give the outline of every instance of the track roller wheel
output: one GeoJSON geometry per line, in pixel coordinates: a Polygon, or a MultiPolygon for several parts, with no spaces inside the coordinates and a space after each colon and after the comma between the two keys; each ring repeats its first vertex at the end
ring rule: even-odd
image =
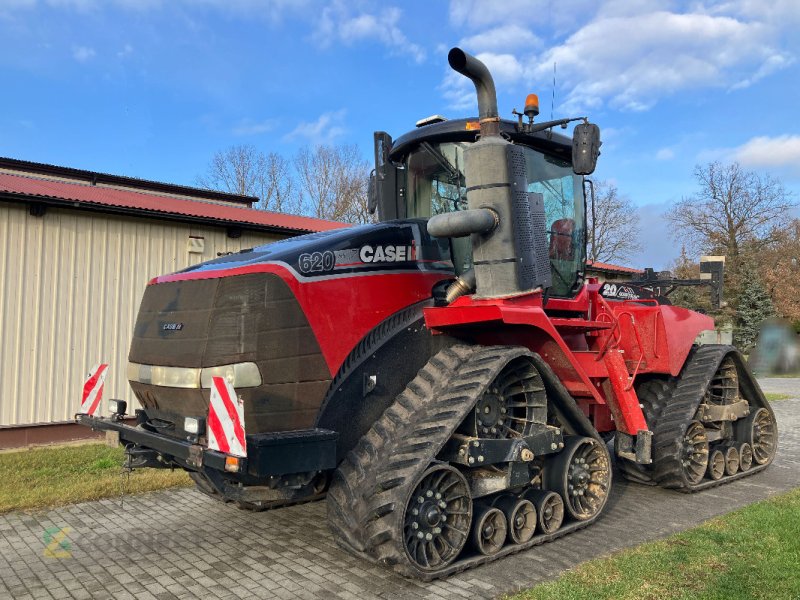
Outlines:
{"type": "Polygon", "coordinates": [[[545,534],[551,534],[557,531],[561,527],[564,517],[564,503],[561,497],[557,492],[553,492],[542,490],[532,490],[525,494],[526,499],[529,499],[534,505],[536,509],[538,517],[538,529],[545,534]]]}
{"type": "Polygon", "coordinates": [[[725,448],[725,471],[726,475],[735,475],[739,470],[740,466],[739,453],[736,447],[732,445],[725,448]]]}
{"type": "Polygon", "coordinates": [[[548,488],[558,492],[565,500],[564,504],[569,515],[578,520],[587,520],[600,512],[607,501],[611,480],[611,471],[607,449],[593,438],[576,436],[567,439],[565,447],[546,468],[546,480],[548,488]]]}
{"type": "Polygon", "coordinates": [[[722,450],[716,449],[711,452],[708,463],[707,470],[708,477],[714,481],[721,479],[725,472],[725,455],[722,450]]]}
{"type": "Polygon", "coordinates": [[[686,479],[692,484],[698,484],[702,479],[707,469],[709,457],[709,444],[706,432],[704,426],[698,421],[691,421],[683,437],[682,444],[682,463],[686,479]]]}
{"type": "Polygon", "coordinates": [[[458,470],[448,465],[434,465],[425,472],[409,498],[405,511],[404,532],[405,549],[408,556],[418,567],[428,570],[442,568],[454,560],[462,550],[467,540],[472,514],[472,502],[467,481],[458,470]]]}
{"type": "Polygon", "coordinates": [[[752,448],[749,443],[746,442],[739,445],[738,450],[739,453],[740,467],[742,471],[748,471],[752,467],[753,459],[753,455],[752,448]]]}
{"type": "Polygon", "coordinates": [[[480,506],[476,511],[472,534],[472,543],[475,549],[481,554],[489,556],[498,553],[503,546],[507,536],[508,526],[506,517],[502,510],[498,508],[490,506],[480,506]]]}
{"type": "Polygon", "coordinates": [[[535,532],[537,523],[537,515],[536,508],[530,500],[509,495],[499,496],[493,505],[502,510],[508,523],[508,538],[511,543],[522,544],[530,540],[535,532]]]}
{"type": "Polygon", "coordinates": [[[753,461],[759,465],[769,463],[774,457],[777,447],[777,426],[773,416],[766,408],[760,407],[747,417],[736,422],[736,438],[751,445],[753,461]]]}

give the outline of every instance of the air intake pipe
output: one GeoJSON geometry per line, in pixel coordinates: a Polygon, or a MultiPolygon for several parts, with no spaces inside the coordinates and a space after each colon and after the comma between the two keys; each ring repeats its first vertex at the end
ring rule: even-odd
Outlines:
{"type": "Polygon", "coordinates": [[[480,120],[480,139],[464,149],[465,176],[468,210],[433,216],[428,223],[429,234],[439,237],[454,237],[471,235],[476,296],[482,298],[508,297],[529,293],[537,288],[550,286],[549,260],[545,234],[543,200],[541,194],[528,193],[525,152],[501,136],[495,87],[490,73],[483,63],[458,48],[452,48],[447,57],[452,68],[472,80],[477,92],[480,120]]]}

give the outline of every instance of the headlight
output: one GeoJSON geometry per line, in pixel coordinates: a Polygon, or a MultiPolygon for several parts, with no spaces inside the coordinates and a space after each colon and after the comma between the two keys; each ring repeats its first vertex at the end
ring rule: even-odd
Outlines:
{"type": "Polygon", "coordinates": [[[130,362],[127,371],[128,381],[165,387],[197,389],[196,388],[210,388],[213,377],[217,376],[225,379],[236,388],[258,387],[263,382],[257,365],[252,362],[239,363],[201,369],[193,368],[158,366],[146,365],[130,362]]]}
{"type": "Polygon", "coordinates": [[[201,369],[200,384],[202,388],[210,388],[211,386],[213,377],[222,377],[227,381],[235,388],[241,388],[256,387],[262,384],[262,379],[257,364],[250,362],[201,369]]]}
{"type": "Polygon", "coordinates": [[[122,400],[113,399],[109,401],[108,406],[110,414],[121,415],[125,415],[127,409],[127,405],[126,401],[122,400]]]}
{"type": "Polygon", "coordinates": [[[190,417],[186,417],[184,421],[184,429],[187,433],[195,435],[199,435],[205,432],[205,419],[201,418],[190,417]]]}
{"type": "Polygon", "coordinates": [[[200,368],[192,368],[159,366],[143,365],[135,363],[128,363],[128,381],[167,387],[182,388],[199,388],[200,368]]]}

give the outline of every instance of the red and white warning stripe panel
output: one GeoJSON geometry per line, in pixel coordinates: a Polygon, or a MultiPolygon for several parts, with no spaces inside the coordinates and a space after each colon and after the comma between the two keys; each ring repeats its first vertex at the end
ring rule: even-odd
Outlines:
{"type": "Polygon", "coordinates": [[[81,405],[79,413],[93,416],[99,408],[103,393],[104,383],[108,369],[108,364],[98,364],[90,372],[84,385],[81,405]]]}
{"type": "Polygon", "coordinates": [[[209,413],[207,422],[208,436],[208,447],[233,456],[246,457],[246,445],[244,424],[243,405],[239,399],[232,385],[222,377],[213,377],[211,388],[209,413]]]}

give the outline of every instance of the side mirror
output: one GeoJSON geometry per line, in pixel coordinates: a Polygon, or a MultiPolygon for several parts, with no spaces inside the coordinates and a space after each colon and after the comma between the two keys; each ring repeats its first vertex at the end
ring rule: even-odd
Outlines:
{"type": "Polygon", "coordinates": [[[593,173],[596,167],[598,157],[600,153],[600,146],[602,143],[600,139],[600,130],[597,125],[585,122],[575,126],[573,133],[572,162],[574,174],[583,175],[589,175],[593,173]]]}
{"type": "Polygon", "coordinates": [[[370,174],[369,178],[367,196],[367,206],[369,214],[373,214],[376,212],[378,203],[376,183],[376,179],[375,170],[373,169],[370,174]]]}

